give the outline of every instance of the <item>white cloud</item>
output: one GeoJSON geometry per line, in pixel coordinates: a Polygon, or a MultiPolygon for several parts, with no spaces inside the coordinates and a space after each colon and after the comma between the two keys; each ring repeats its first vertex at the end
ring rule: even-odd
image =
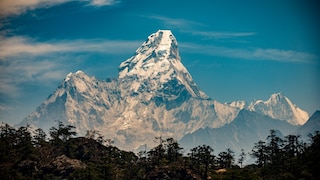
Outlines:
{"type": "Polygon", "coordinates": [[[220,39],[229,38],[239,37],[250,36],[257,34],[253,32],[218,32],[202,31],[196,31],[194,32],[189,32],[192,33],[194,35],[198,35],[210,38],[220,39]]]}
{"type": "Polygon", "coordinates": [[[109,40],[111,41],[95,39],[91,40],[75,40],[61,41],[41,42],[37,42],[27,37],[16,36],[14,37],[5,37],[1,36],[0,39],[0,60],[11,57],[24,56],[26,55],[31,56],[35,56],[53,53],[81,52],[96,52],[114,54],[120,53],[126,50],[133,50],[141,44],[141,42],[135,41],[109,40]]]}
{"type": "Polygon", "coordinates": [[[117,40],[109,41],[96,39],[90,40],[81,40],[56,41],[38,42],[27,37],[18,36],[9,38],[1,36],[0,39],[0,94],[10,97],[16,97],[20,95],[20,90],[19,85],[26,83],[46,83],[63,79],[70,70],[70,67],[76,67],[78,63],[81,63],[85,61],[90,61],[84,55],[75,55],[79,53],[81,54],[88,52],[110,54],[121,54],[127,52],[132,52],[142,43],[137,41],[122,41],[124,40],[116,41],[117,40]]]}
{"type": "Polygon", "coordinates": [[[194,21],[187,20],[183,19],[175,18],[171,18],[160,16],[145,16],[146,18],[158,20],[165,24],[167,26],[172,27],[187,28],[191,28],[193,26],[205,26],[204,24],[194,21]]]}
{"type": "Polygon", "coordinates": [[[48,6],[51,6],[56,5],[70,1],[71,0],[1,0],[0,7],[0,14],[1,16],[14,15],[18,15],[28,10],[31,10],[48,6]]]}
{"type": "Polygon", "coordinates": [[[117,3],[117,1],[113,0],[91,0],[90,5],[97,6],[101,6],[112,5],[117,3]]]}
{"type": "Polygon", "coordinates": [[[1,0],[0,3],[0,16],[17,15],[21,14],[27,11],[28,10],[32,10],[40,8],[48,7],[53,6],[72,1],[87,2],[91,5],[96,6],[101,6],[112,5],[118,2],[114,0],[1,0]]]}
{"type": "Polygon", "coordinates": [[[53,59],[31,58],[26,57],[24,58],[15,58],[11,59],[3,60],[0,67],[0,93],[8,97],[16,97],[20,95],[20,90],[19,85],[26,83],[29,84],[36,82],[45,83],[50,82],[53,80],[61,80],[65,76],[66,72],[64,65],[68,64],[57,58],[53,59]]]}
{"type": "Polygon", "coordinates": [[[3,104],[0,103],[0,111],[10,111],[14,109],[10,106],[3,104]]]}
{"type": "Polygon", "coordinates": [[[272,49],[252,48],[248,49],[234,48],[225,47],[221,46],[203,45],[191,43],[186,43],[180,42],[180,48],[184,49],[188,52],[190,52],[210,55],[217,56],[241,59],[244,60],[264,60],[284,62],[290,62],[311,63],[316,61],[317,56],[313,54],[308,53],[289,50],[272,49]]]}
{"type": "Polygon", "coordinates": [[[254,32],[227,32],[207,31],[198,31],[197,29],[200,27],[206,27],[208,26],[204,24],[196,21],[185,20],[187,19],[172,18],[161,16],[144,16],[147,18],[158,20],[170,28],[171,27],[179,27],[179,28],[181,32],[199,36],[202,36],[208,38],[222,39],[239,37],[250,36],[257,34],[254,32]]]}
{"type": "Polygon", "coordinates": [[[260,59],[267,59],[276,61],[295,62],[311,62],[315,60],[316,58],[316,56],[312,54],[290,50],[269,49],[264,49],[258,48],[257,50],[256,48],[252,54],[254,59],[256,57],[260,59]]]}

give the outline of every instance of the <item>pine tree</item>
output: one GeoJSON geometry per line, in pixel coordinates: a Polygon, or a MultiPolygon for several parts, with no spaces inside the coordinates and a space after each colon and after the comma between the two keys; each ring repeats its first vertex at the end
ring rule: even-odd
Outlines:
{"type": "Polygon", "coordinates": [[[241,168],[244,167],[242,166],[244,161],[246,158],[246,152],[245,154],[244,149],[241,149],[241,152],[239,156],[238,163],[239,163],[241,168]]]}

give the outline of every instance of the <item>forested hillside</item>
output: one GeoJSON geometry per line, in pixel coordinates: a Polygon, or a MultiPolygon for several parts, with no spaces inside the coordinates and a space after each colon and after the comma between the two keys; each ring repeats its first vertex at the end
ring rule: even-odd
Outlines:
{"type": "Polygon", "coordinates": [[[302,142],[299,136],[290,135],[282,139],[278,137],[276,131],[271,129],[267,139],[255,143],[252,151],[247,153],[242,150],[239,157],[235,157],[233,149],[227,149],[222,152],[215,152],[213,147],[206,145],[199,146],[192,148],[190,152],[184,152],[183,148],[172,138],[154,137],[158,145],[152,149],[135,153],[121,150],[114,146],[111,139],[107,139],[94,130],[89,130],[85,137],[76,137],[75,127],[59,123],[58,127],[52,127],[48,136],[41,128],[31,131],[29,127],[21,127],[16,129],[6,124],[1,124],[0,141],[0,179],[205,179],[209,178],[218,179],[320,179],[320,132],[310,133],[310,142],[302,142]],[[255,164],[244,165],[245,160],[250,156],[256,160],[255,164]]]}

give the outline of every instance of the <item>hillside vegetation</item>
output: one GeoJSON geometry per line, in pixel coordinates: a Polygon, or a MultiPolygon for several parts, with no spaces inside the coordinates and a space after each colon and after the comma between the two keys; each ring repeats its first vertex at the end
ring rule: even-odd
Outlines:
{"type": "Polygon", "coordinates": [[[277,136],[275,130],[271,130],[266,142],[262,140],[254,144],[251,152],[245,153],[242,149],[239,157],[235,157],[233,150],[227,149],[222,152],[214,152],[214,148],[207,145],[198,146],[193,148],[188,152],[184,152],[182,147],[172,138],[154,137],[159,144],[148,151],[142,151],[137,154],[121,150],[114,146],[112,140],[104,138],[97,131],[89,130],[85,137],[77,137],[73,126],[59,123],[58,127],[52,127],[48,135],[41,129],[37,129],[31,132],[29,127],[21,127],[16,129],[6,124],[1,124],[0,137],[0,179],[7,179],[211,179],[320,179],[320,135],[318,131],[310,135],[310,142],[302,142],[298,136],[290,135],[282,139],[277,136]],[[242,166],[249,155],[256,160],[255,164],[242,166]]]}

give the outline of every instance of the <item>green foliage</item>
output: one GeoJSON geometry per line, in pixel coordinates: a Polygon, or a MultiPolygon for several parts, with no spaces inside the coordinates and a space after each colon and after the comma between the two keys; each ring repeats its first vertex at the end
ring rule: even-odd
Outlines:
{"type": "Polygon", "coordinates": [[[214,151],[211,147],[206,145],[201,145],[203,146],[199,146],[192,149],[191,150],[190,159],[191,157],[192,164],[194,164],[197,170],[201,173],[204,178],[207,178],[208,174],[208,169],[214,167],[214,162],[215,156],[214,158],[213,151],[214,151]]]}
{"type": "Polygon", "coordinates": [[[171,138],[164,139],[161,137],[155,137],[159,144],[148,151],[142,151],[137,155],[132,152],[123,151],[112,145],[113,141],[110,139],[106,139],[96,131],[89,131],[85,137],[75,137],[74,127],[69,125],[65,126],[60,122],[57,128],[54,127],[50,129],[50,137],[49,142],[46,138],[47,134],[41,129],[34,130],[33,137],[29,131],[30,127],[21,127],[16,129],[6,124],[0,125],[0,178],[3,179],[205,179],[209,178],[214,179],[319,179],[320,175],[319,171],[320,167],[320,135],[318,131],[310,135],[310,144],[305,143],[300,140],[300,136],[293,135],[289,135],[282,139],[276,135],[276,131],[271,130],[266,142],[262,140],[254,144],[251,154],[252,157],[256,158],[256,164],[249,165],[242,167],[246,155],[242,149],[238,162],[240,166],[235,165],[234,152],[229,148],[215,156],[213,148],[206,145],[199,146],[192,148],[187,157],[182,154],[182,148],[175,139],[171,138]]]}
{"type": "Polygon", "coordinates": [[[311,177],[316,179],[320,177],[319,168],[320,170],[320,140],[320,135],[317,131],[314,135],[310,135],[311,140],[311,144],[309,146],[305,143],[300,140],[300,136],[292,135],[286,136],[284,140],[277,136],[275,130],[270,130],[269,136],[267,137],[268,143],[261,141],[255,144],[254,148],[252,150],[252,156],[257,159],[257,163],[259,168],[257,170],[259,176],[268,179],[276,179],[280,177],[283,179],[308,179],[311,177]]]}

